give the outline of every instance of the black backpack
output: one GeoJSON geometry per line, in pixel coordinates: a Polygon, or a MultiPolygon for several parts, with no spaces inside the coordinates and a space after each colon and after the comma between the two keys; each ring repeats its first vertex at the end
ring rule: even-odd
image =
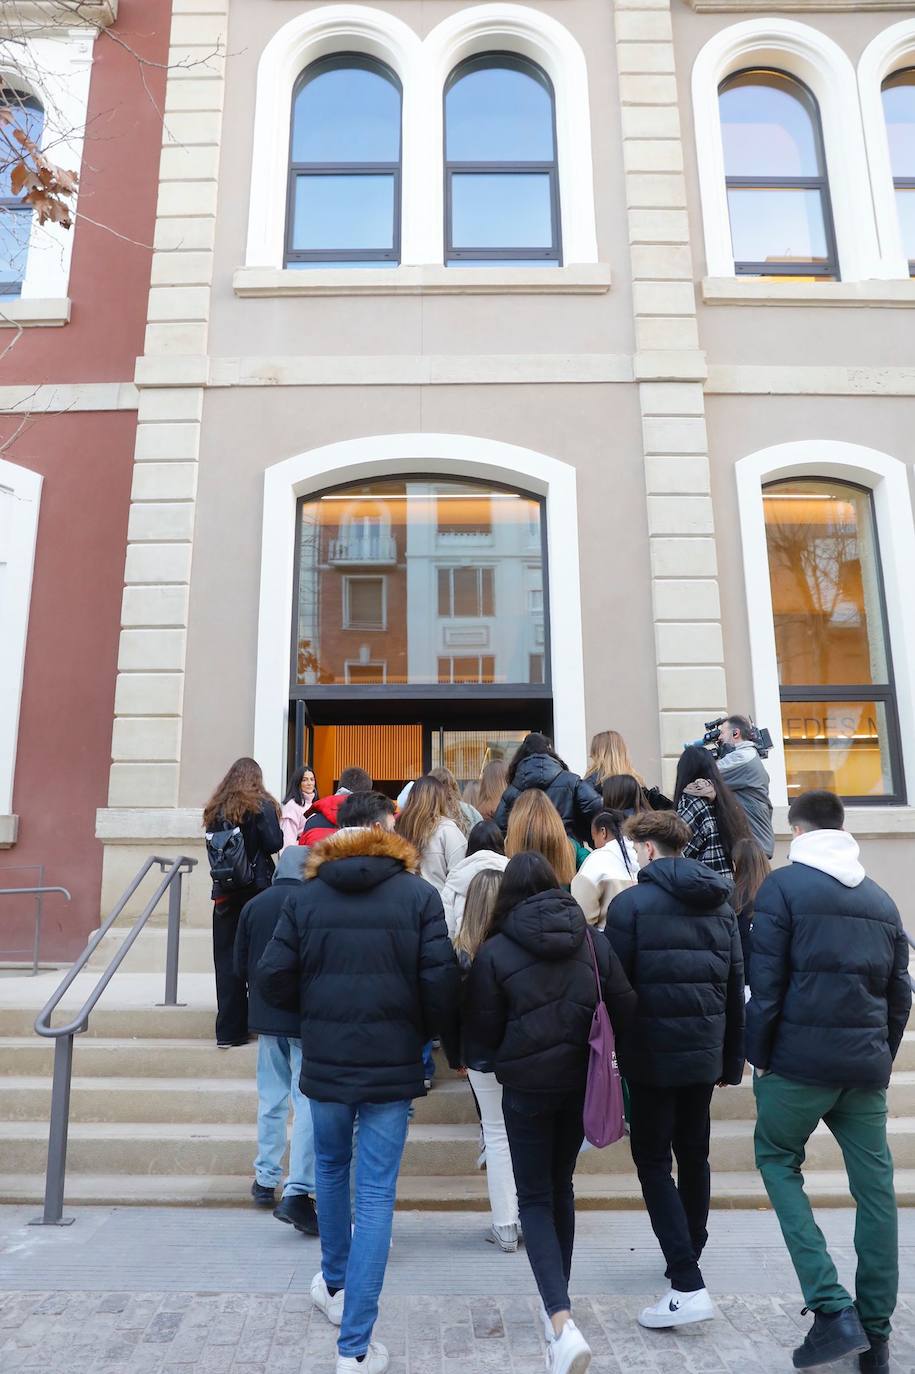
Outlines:
{"type": "Polygon", "coordinates": [[[238,891],[252,886],[255,878],[253,867],[248,857],[243,834],[238,826],[206,832],[206,846],[211,878],[223,891],[230,892],[238,891]]]}

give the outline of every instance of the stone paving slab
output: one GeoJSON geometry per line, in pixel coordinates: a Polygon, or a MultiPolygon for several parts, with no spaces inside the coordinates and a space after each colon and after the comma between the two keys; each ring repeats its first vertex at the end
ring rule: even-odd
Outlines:
{"type": "MultiPolygon", "coordinates": [[[[8,1374],[334,1374],[335,1331],[311,1306],[307,1287],[319,1264],[318,1244],[260,1212],[82,1208],[71,1228],[29,1228],[32,1208],[0,1208],[0,1372],[8,1374]]],[[[634,1320],[640,1308],[663,1291],[663,1264],[643,1213],[587,1213],[580,1216],[572,1287],[576,1316],[593,1349],[592,1374],[789,1374],[790,1354],[809,1324],[771,1212],[713,1213],[705,1274],[718,1306],[718,1320],[676,1333],[642,1331],[634,1320]]],[[[525,1254],[504,1255],[484,1243],[484,1214],[399,1213],[377,1332],[392,1354],[390,1374],[532,1374],[543,1369],[543,1350],[534,1285],[525,1254]]],[[[903,1299],[896,1315],[893,1374],[915,1374],[915,1214],[900,1213],[903,1299]]],[[[853,1282],[852,1210],[817,1213],[845,1282],[853,1282]]],[[[838,1374],[853,1374],[856,1363],[833,1366],[838,1374]]]]}

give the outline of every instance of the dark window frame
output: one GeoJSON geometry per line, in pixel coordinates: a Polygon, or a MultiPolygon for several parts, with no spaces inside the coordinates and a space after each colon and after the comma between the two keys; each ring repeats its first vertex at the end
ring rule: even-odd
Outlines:
{"type": "MultiPolygon", "coordinates": [[[[289,665],[290,701],[365,704],[367,708],[397,703],[454,704],[454,687],[443,684],[382,684],[361,686],[348,684],[299,684],[297,680],[298,650],[299,598],[301,566],[301,509],[304,504],[315,502],[328,495],[346,492],[366,483],[349,480],[330,485],[298,497],[296,503],[289,665]]],[[[548,510],[545,496],[521,487],[488,480],[475,483],[488,490],[510,492],[537,504],[539,512],[539,527],[544,604],[544,681],[540,683],[500,683],[461,685],[461,700],[471,712],[491,701],[494,708],[502,701],[551,701],[553,696],[551,650],[551,600],[548,549],[548,510]]],[[[405,473],[381,474],[376,480],[444,482],[449,474],[410,471],[405,473]]],[[[452,480],[466,484],[474,480],[455,473],[452,480]]]]}
{"type": "Polygon", "coordinates": [[[294,86],[290,110],[289,154],[287,162],[286,211],[284,242],[284,268],[299,263],[386,263],[399,266],[401,255],[403,129],[403,95],[402,84],[394,71],[384,63],[362,53],[336,53],[310,63],[299,76],[294,86]],[[352,68],[369,71],[391,83],[398,93],[400,105],[398,149],[399,154],[397,162],[294,162],[293,157],[296,100],[304,86],[327,72],[352,68]],[[393,178],[393,208],[392,245],[390,249],[297,249],[293,248],[295,194],[298,178],[306,176],[344,176],[375,175],[393,178]]]}
{"type": "Polygon", "coordinates": [[[511,52],[493,51],[471,57],[458,64],[449,75],[443,89],[444,237],[444,266],[470,262],[548,262],[563,265],[555,89],[547,73],[535,62],[511,52]],[[450,90],[470,71],[503,68],[520,72],[542,83],[550,96],[553,149],[553,160],[505,161],[471,161],[449,160],[447,153],[447,97],[450,90]],[[471,248],[454,246],[452,227],[453,194],[452,183],[455,174],[496,175],[548,174],[550,195],[551,245],[549,249],[505,247],[471,248]]]}
{"type": "MultiPolygon", "coordinates": [[[[881,97],[885,90],[893,84],[894,80],[902,76],[912,74],[914,80],[910,84],[915,93],[915,66],[909,66],[896,70],[888,75],[881,84],[881,97]]],[[[905,190],[915,192],[915,176],[904,176],[898,177],[892,176],[894,191],[905,190]]],[[[908,259],[910,277],[915,277],[915,259],[908,259]]]]}
{"type": "Polygon", "coordinates": [[[793,474],[789,477],[775,478],[762,486],[763,498],[769,488],[782,486],[791,481],[820,481],[829,482],[866,495],[871,526],[880,612],[880,623],[887,668],[887,681],[877,684],[801,685],[784,686],[779,682],[780,703],[802,702],[838,702],[883,704],[886,718],[886,745],[890,776],[891,790],[878,796],[842,795],[843,803],[860,806],[906,805],[907,797],[891,639],[886,600],[883,564],[873,490],[862,484],[831,476],[793,474]]]}
{"type": "MultiPolygon", "coordinates": [[[[7,85],[0,92],[0,105],[39,111],[42,116],[42,134],[44,130],[45,109],[40,100],[32,94],[7,85]]],[[[32,207],[26,204],[21,196],[0,196],[0,214],[17,214],[29,217],[31,230],[31,220],[34,213],[32,207]]],[[[19,297],[26,277],[28,261],[28,248],[23,264],[22,275],[15,280],[4,281],[0,280],[0,297],[19,297]]]]}
{"type": "Polygon", "coordinates": [[[749,67],[730,73],[718,86],[718,100],[735,79],[755,75],[775,75],[798,87],[812,106],[811,124],[818,161],[823,170],[822,175],[795,177],[764,177],[725,176],[726,193],[732,190],[814,190],[819,192],[827,254],[825,262],[781,263],[734,260],[735,276],[745,275],[769,277],[815,277],[825,280],[841,280],[840,266],[829,182],[829,172],[823,135],[822,117],[819,104],[814,93],[806,84],[791,73],[775,67],[749,67]]]}

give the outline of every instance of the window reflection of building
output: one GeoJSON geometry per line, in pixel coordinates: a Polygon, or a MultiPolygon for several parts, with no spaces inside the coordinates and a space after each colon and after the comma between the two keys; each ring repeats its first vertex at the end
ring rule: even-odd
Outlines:
{"type": "Polygon", "coordinates": [[[479,484],[419,477],[387,480],[329,493],[300,503],[296,685],[301,686],[341,683],[434,684],[544,683],[546,612],[544,608],[540,505],[536,498],[479,484]]]}
{"type": "Polygon", "coordinates": [[[789,795],[814,787],[831,787],[847,797],[894,797],[899,788],[895,702],[887,641],[879,560],[870,492],[839,481],[798,479],[771,484],[764,489],[764,506],[789,795]]]}

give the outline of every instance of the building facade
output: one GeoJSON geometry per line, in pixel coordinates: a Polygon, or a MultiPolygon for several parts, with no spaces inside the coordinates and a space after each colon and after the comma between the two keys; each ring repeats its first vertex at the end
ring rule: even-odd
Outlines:
{"type": "MultiPolygon", "coordinates": [[[[619,728],[647,777],[669,788],[681,746],[726,710],[750,713],[776,740],[768,763],[781,834],[790,794],[820,784],[843,792],[873,875],[899,889],[915,829],[915,625],[907,604],[915,562],[911,481],[915,294],[915,6],[887,0],[545,0],[540,4],[308,4],[301,0],[173,0],[153,264],[143,351],[136,364],[139,411],[126,551],[108,799],[98,812],[106,903],[115,899],[144,856],[163,846],[200,849],[200,807],[234,756],[253,752],[275,792],[300,760],[312,757],[326,789],[346,763],[364,762],[389,787],[440,761],[465,777],[532,727],[550,730],[571,767],[583,770],[592,731],[619,728]]],[[[201,910],[209,892],[201,869],[189,886],[201,910]]]]}
{"type": "MultiPolygon", "coordinates": [[[[132,375],[144,334],[155,214],[169,15],[168,0],[109,0],[77,5],[56,0],[4,4],[0,16],[0,104],[59,166],[80,176],[74,228],[40,223],[11,191],[9,143],[2,143],[0,178],[0,886],[64,885],[72,892],[69,906],[58,897],[46,900],[39,954],[44,958],[74,956],[99,920],[103,847],[95,837],[95,812],[106,802],[123,577],[138,406],[132,375]]],[[[0,897],[0,960],[31,959],[34,947],[34,902],[29,898],[0,897]]]]}

